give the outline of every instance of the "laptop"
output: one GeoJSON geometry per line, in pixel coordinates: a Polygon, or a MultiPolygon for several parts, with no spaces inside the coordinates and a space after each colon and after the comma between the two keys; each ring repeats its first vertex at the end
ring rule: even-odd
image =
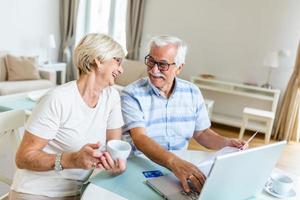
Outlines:
{"type": "Polygon", "coordinates": [[[202,200],[243,200],[250,199],[261,193],[287,141],[280,142],[246,150],[219,156],[216,157],[200,194],[193,193],[189,195],[183,192],[180,182],[173,174],[170,174],[156,178],[149,179],[145,182],[148,185],[166,199],[171,200],[185,200],[189,199],[202,200]]]}

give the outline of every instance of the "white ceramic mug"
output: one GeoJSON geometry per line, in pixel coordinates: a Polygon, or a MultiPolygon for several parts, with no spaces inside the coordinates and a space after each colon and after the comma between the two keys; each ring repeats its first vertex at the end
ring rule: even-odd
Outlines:
{"type": "Polygon", "coordinates": [[[122,160],[126,160],[128,157],[131,151],[131,145],[127,142],[120,140],[111,140],[109,141],[108,141],[106,146],[107,148],[107,150],[110,154],[113,160],[121,159],[122,160]]]}
{"type": "Polygon", "coordinates": [[[275,174],[271,176],[272,182],[272,189],[277,193],[281,195],[287,194],[292,189],[293,185],[293,180],[288,176],[281,174],[275,174]]]}

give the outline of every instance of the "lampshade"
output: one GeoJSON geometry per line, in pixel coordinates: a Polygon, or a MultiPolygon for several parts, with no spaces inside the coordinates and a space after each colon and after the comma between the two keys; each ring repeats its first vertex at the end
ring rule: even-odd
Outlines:
{"type": "Polygon", "coordinates": [[[56,48],[56,44],[54,35],[52,34],[50,34],[49,37],[48,45],[50,45],[47,47],[52,48],[56,48]]]}
{"type": "Polygon", "coordinates": [[[267,67],[278,68],[279,66],[279,59],[278,52],[272,52],[268,54],[267,54],[264,60],[263,65],[263,66],[267,67]]]}

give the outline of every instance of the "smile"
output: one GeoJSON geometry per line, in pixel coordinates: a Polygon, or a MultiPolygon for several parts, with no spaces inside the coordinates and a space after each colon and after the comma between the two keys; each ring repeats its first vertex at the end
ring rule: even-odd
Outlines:
{"type": "Polygon", "coordinates": [[[114,78],[115,79],[116,79],[118,75],[114,73],[112,73],[112,75],[114,78]]]}

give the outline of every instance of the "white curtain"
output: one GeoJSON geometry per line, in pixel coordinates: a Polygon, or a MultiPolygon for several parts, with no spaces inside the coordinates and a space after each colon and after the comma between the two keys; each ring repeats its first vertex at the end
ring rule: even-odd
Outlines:
{"type": "Polygon", "coordinates": [[[277,121],[275,131],[275,139],[283,140],[287,140],[291,141],[291,140],[299,142],[300,130],[299,121],[300,115],[299,117],[300,107],[300,43],[299,41],[297,55],[294,69],[293,73],[290,79],[286,90],[283,99],[277,121]]]}

